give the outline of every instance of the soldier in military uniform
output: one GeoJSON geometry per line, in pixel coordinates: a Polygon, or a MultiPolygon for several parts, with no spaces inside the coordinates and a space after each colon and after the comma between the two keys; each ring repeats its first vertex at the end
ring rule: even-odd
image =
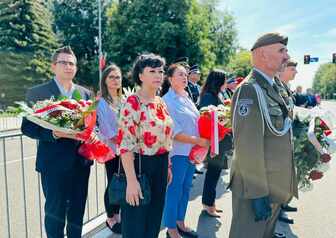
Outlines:
{"type": "MultiPolygon", "coordinates": [[[[297,75],[297,71],[296,69],[297,63],[291,60],[289,60],[287,64],[281,72],[279,72],[279,77],[275,78],[275,82],[277,85],[279,89],[280,94],[284,100],[287,108],[288,108],[290,118],[294,121],[293,114],[295,98],[293,94],[288,85],[290,81],[294,80],[296,73],[297,75]]],[[[278,220],[285,223],[292,224],[294,223],[294,220],[287,217],[285,213],[286,212],[296,212],[297,208],[296,207],[292,207],[288,205],[289,201],[288,203],[281,205],[281,211],[278,220]]]]}
{"type": "Polygon", "coordinates": [[[280,95],[283,97],[288,108],[290,113],[292,114],[294,108],[295,102],[295,98],[289,86],[290,81],[294,80],[295,76],[297,73],[296,67],[298,63],[291,60],[290,59],[282,71],[280,71],[279,75],[280,76],[275,78],[275,81],[278,87],[279,87],[280,95]]]}
{"type": "Polygon", "coordinates": [[[198,82],[200,79],[200,75],[201,73],[199,69],[198,65],[194,65],[190,67],[190,69],[188,79],[187,91],[189,95],[197,107],[199,103],[199,100],[201,88],[199,84],[198,86],[198,82]]]}
{"type": "Polygon", "coordinates": [[[259,38],[252,47],[252,63],[254,68],[242,85],[235,91],[232,102],[232,125],[234,140],[234,158],[232,166],[229,186],[232,192],[232,205],[233,213],[229,238],[261,238],[286,237],[280,233],[274,233],[275,227],[281,204],[288,202],[290,198],[297,194],[297,184],[293,160],[291,130],[291,120],[289,116],[289,111],[274,80],[275,75],[289,59],[286,46],[288,38],[276,33],[267,33],[259,38]]]}

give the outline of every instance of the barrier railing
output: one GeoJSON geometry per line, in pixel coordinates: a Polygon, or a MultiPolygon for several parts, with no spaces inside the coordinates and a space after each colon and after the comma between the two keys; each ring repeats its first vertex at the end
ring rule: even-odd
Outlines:
{"type": "Polygon", "coordinates": [[[7,115],[0,115],[0,132],[3,131],[5,131],[19,129],[21,125],[22,118],[14,115],[15,116],[7,115]]]}
{"type": "MultiPolygon", "coordinates": [[[[0,196],[0,233],[9,238],[16,237],[35,238],[42,237],[46,237],[44,229],[44,220],[43,222],[44,213],[43,209],[44,203],[44,198],[42,194],[40,176],[35,170],[35,160],[37,144],[36,141],[24,136],[21,132],[9,133],[5,135],[0,135],[0,189],[2,192],[0,196]]],[[[91,169],[88,197],[84,219],[85,224],[93,220],[101,215],[105,212],[104,205],[104,192],[106,185],[106,178],[104,166],[95,164],[91,169]]]]}

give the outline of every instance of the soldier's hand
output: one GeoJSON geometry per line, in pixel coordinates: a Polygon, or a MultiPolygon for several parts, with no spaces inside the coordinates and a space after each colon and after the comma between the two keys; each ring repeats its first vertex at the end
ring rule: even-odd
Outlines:
{"type": "Polygon", "coordinates": [[[252,207],[252,209],[254,213],[256,222],[261,221],[265,221],[269,218],[271,217],[272,211],[270,204],[270,200],[268,196],[263,197],[254,199],[251,199],[252,207]]]}

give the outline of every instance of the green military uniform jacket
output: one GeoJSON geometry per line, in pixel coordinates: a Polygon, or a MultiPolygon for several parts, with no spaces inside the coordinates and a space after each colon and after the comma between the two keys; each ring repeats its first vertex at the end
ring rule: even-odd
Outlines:
{"type": "Polygon", "coordinates": [[[269,196],[273,203],[286,203],[293,196],[297,196],[297,184],[293,160],[293,148],[290,129],[280,136],[275,134],[266,121],[266,115],[261,108],[260,94],[257,94],[256,85],[260,90],[265,100],[264,104],[272,125],[276,130],[281,131],[288,122],[288,118],[289,111],[284,100],[280,94],[278,88],[274,88],[261,74],[256,71],[252,71],[248,77],[247,82],[237,89],[233,97],[232,104],[232,116],[234,152],[234,157],[231,172],[230,186],[234,194],[243,199],[251,199],[269,196]]]}

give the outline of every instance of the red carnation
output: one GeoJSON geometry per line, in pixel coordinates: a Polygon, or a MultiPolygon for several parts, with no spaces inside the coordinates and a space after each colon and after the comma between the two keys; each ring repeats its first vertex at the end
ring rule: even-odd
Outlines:
{"type": "Polygon", "coordinates": [[[154,143],[156,143],[157,139],[157,136],[151,134],[151,132],[144,132],[143,135],[144,140],[144,144],[149,148],[151,148],[154,143]]]}
{"type": "Polygon", "coordinates": [[[140,105],[138,99],[135,95],[129,97],[128,96],[127,101],[135,111],[138,111],[140,109],[140,105]]]}
{"type": "Polygon", "coordinates": [[[165,129],[165,135],[169,135],[171,131],[171,128],[167,126],[165,129]]]}
{"type": "Polygon", "coordinates": [[[128,128],[131,134],[134,135],[135,135],[135,126],[131,125],[133,126],[131,126],[128,128]]]}
{"type": "Polygon", "coordinates": [[[57,110],[52,112],[51,113],[50,111],[49,116],[53,117],[57,117],[62,115],[62,111],[61,110],[57,110]]]}
{"type": "Polygon", "coordinates": [[[322,154],[320,157],[320,159],[322,163],[326,163],[330,161],[331,160],[331,156],[330,155],[325,153],[326,154],[322,154]]]}
{"type": "Polygon", "coordinates": [[[146,120],[146,116],[145,112],[142,111],[140,115],[140,121],[145,121],[146,120]]]}
{"type": "Polygon", "coordinates": [[[162,147],[160,147],[156,153],[156,155],[158,155],[163,154],[167,152],[166,148],[162,147]]]}
{"type": "Polygon", "coordinates": [[[321,119],[320,120],[320,127],[324,130],[329,130],[329,128],[325,122],[321,119]]]}
{"type": "Polygon", "coordinates": [[[153,127],[155,127],[156,124],[155,121],[150,121],[150,125],[153,127]]]}
{"type": "Polygon", "coordinates": [[[315,180],[321,179],[323,177],[323,173],[319,171],[315,170],[314,170],[310,172],[309,177],[310,179],[315,180]]]}
{"type": "Polygon", "coordinates": [[[63,106],[71,110],[77,109],[79,106],[77,104],[67,101],[61,101],[59,105],[63,106]]]}
{"type": "Polygon", "coordinates": [[[78,103],[83,107],[85,107],[85,102],[82,100],[78,101],[78,103]]]}
{"type": "Polygon", "coordinates": [[[324,133],[325,136],[328,136],[333,133],[332,132],[331,130],[325,130],[324,133]]]}

